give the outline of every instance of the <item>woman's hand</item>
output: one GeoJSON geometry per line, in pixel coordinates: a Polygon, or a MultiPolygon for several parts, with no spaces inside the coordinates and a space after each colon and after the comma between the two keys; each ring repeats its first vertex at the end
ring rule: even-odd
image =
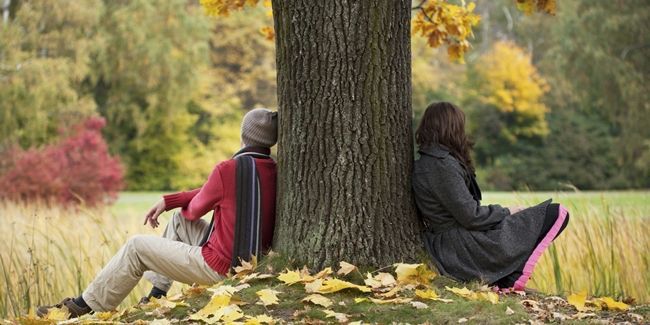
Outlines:
{"type": "Polygon", "coordinates": [[[145,216],[144,225],[146,225],[148,221],[152,227],[152,228],[156,228],[159,224],[158,220],[157,220],[159,216],[165,209],[165,203],[162,199],[154,205],[145,216]]]}
{"type": "Polygon", "coordinates": [[[512,207],[508,207],[508,211],[509,210],[511,215],[523,210],[527,208],[526,207],[518,206],[514,206],[512,207]]]}

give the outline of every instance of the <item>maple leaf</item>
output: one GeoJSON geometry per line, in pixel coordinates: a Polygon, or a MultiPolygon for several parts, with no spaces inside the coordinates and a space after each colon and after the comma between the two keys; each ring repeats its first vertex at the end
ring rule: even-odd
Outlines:
{"type": "Polygon", "coordinates": [[[312,277],[316,279],[323,278],[324,278],[332,274],[333,272],[331,268],[332,267],[327,267],[319,272],[312,277]]]}
{"type": "Polygon", "coordinates": [[[437,275],[430,270],[425,264],[414,264],[396,263],[395,266],[395,272],[397,276],[397,282],[404,284],[417,284],[428,285],[432,279],[437,275]]]}
{"type": "Polygon", "coordinates": [[[303,302],[310,302],[327,308],[333,304],[333,302],[328,298],[319,294],[312,294],[302,299],[303,302]]]}
{"type": "Polygon", "coordinates": [[[340,264],[340,268],[337,272],[338,275],[346,275],[357,269],[357,267],[351,264],[344,261],[341,261],[340,264]]]}
{"type": "Polygon", "coordinates": [[[357,285],[349,282],[337,279],[328,279],[323,282],[322,287],[317,291],[320,293],[330,293],[339,291],[345,289],[349,288],[353,288],[363,292],[371,292],[371,289],[369,287],[357,285]]]}
{"type": "Polygon", "coordinates": [[[438,294],[433,290],[432,289],[429,289],[425,290],[416,290],[415,293],[416,296],[422,299],[426,299],[448,303],[453,302],[453,300],[449,299],[440,298],[438,294]]]}
{"type": "Polygon", "coordinates": [[[65,307],[63,308],[50,308],[47,313],[47,314],[44,318],[48,320],[57,321],[63,321],[68,319],[70,315],[70,312],[65,307]]]}
{"type": "Polygon", "coordinates": [[[576,294],[572,294],[567,297],[567,302],[571,305],[573,306],[580,312],[588,310],[585,306],[587,293],[588,292],[584,291],[576,294]]]}
{"type": "Polygon", "coordinates": [[[482,300],[491,302],[493,304],[497,304],[499,299],[498,295],[493,292],[475,292],[468,289],[464,286],[462,289],[453,287],[453,288],[446,286],[445,289],[469,300],[482,300]]]}
{"type": "Polygon", "coordinates": [[[612,310],[626,311],[629,309],[629,305],[626,304],[622,302],[619,302],[615,300],[610,297],[600,297],[602,298],[597,298],[592,301],[598,306],[605,309],[612,310]]]}
{"type": "Polygon", "coordinates": [[[250,262],[243,260],[240,259],[240,263],[241,265],[234,268],[234,270],[236,273],[236,277],[242,277],[251,273],[253,273],[254,270],[257,266],[257,256],[253,255],[250,262]]]}
{"type": "Polygon", "coordinates": [[[190,316],[190,320],[200,320],[204,321],[208,323],[218,321],[222,317],[224,312],[221,308],[228,306],[230,303],[231,298],[230,294],[223,293],[213,295],[210,301],[201,309],[195,313],[190,316]]]}
{"type": "Polygon", "coordinates": [[[286,272],[280,274],[277,278],[281,281],[288,285],[293,285],[291,284],[297,283],[301,281],[301,276],[299,272],[297,271],[292,271],[286,270],[286,272]]]}
{"type": "Polygon", "coordinates": [[[260,298],[260,302],[257,303],[266,306],[278,304],[279,300],[277,296],[277,294],[282,293],[280,292],[275,290],[269,289],[263,289],[256,292],[257,296],[260,298]]]}
{"type": "Polygon", "coordinates": [[[334,318],[341,323],[348,322],[348,315],[347,315],[343,313],[338,313],[334,311],[325,309],[327,310],[323,310],[323,311],[326,315],[326,318],[334,318]]]}
{"type": "Polygon", "coordinates": [[[399,298],[387,299],[383,299],[369,298],[370,300],[371,301],[376,304],[386,304],[393,303],[397,304],[408,303],[412,301],[412,299],[411,298],[407,298],[397,297],[399,298]]]}
{"type": "Polygon", "coordinates": [[[367,273],[367,278],[363,280],[365,284],[373,289],[377,289],[383,287],[390,287],[396,285],[397,281],[395,279],[392,275],[388,273],[381,272],[373,277],[371,273],[367,273]]]}
{"type": "Polygon", "coordinates": [[[246,316],[247,318],[245,322],[244,321],[244,325],[259,325],[264,323],[268,324],[272,324],[276,321],[271,317],[265,314],[260,314],[262,315],[252,316],[246,316]]]}
{"type": "Polygon", "coordinates": [[[417,309],[427,309],[428,307],[429,306],[421,302],[417,301],[411,301],[410,304],[417,309]]]}
{"type": "Polygon", "coordinates": [[[97,319],[102,321],[106,321],[110,320],[115,313],[115,312],[108,311],[106,312],[97,312],[92,315],[97,319]]]}
{"type": "Polygon", "coordinates": [[[403,288],[404,287],[397,285],[399,286],[396,286],[392,289],[387,292],[379,294],[380,296],[384,298],[388,298],[396,296],[403,288]]]}
{"type": "Polygon", "coordinates": [[[316,279],[315,281],[305,284],[305,290],[307,293],[311,293],[318,292],[322,286],[323,282],[323,280],[321,279],[316,279]]]}

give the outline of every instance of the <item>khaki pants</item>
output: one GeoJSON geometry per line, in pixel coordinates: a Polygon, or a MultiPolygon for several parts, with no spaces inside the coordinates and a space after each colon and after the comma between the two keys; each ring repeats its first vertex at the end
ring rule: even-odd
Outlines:
{"type": "Polygon", "coordinates": [[[82,297],[93,311],[107,311],[115,309],[137,284],[143,274],[155,287],[168,291],[173,281],[177,281],[189,284],[195,283],[209,285],[219,282],[223,277],[206,264],[202,255],[199,243],[209,226],[204,220],[189,221],[176,211],[166,228],[162,237],[147,235],[138,235],[131,238],[126,243],[100,272],[83,293],[82,297]]]}

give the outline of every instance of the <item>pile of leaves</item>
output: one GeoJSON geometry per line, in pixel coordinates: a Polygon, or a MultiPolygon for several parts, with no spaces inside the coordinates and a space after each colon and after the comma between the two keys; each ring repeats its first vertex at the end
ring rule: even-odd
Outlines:
{"type": "Polygon", "coordinates": [[[17,319],[11,323],[32,324],[81,324],[114,323],[155,324],[188,323],[207,324],[227,323],[238,324],[267,324],[297,322],[306,323],[336,322],[349,324],[402,322],[423,323],[431,321],[461,323],[467,322],[494,323],[538,323],[552,321],[595,319],[609,321],[643,322],[650,314],[648,306],[634,307],[608,297],[587,299],[586,293],[574,294],[565,299],[521,292],[509,294],[496,293],[492,288],[474,283],[461,287],[454,281],[437,275],[424,264],[412,264],[398,263],[382,269],[363,272],[350,263],[342,262],[336,271],[329,267],[314,273],[305,267],[301,269],[288,269],[272,265],[267,257],[259,266],[255,259],[235,269],[235,274],[212,286],[190,286],[174,297],[152,300],[148,303],[112,312],[96,313],[69,320],[67,309],[52,309],[43,320],[31,314],[17,319]]]}

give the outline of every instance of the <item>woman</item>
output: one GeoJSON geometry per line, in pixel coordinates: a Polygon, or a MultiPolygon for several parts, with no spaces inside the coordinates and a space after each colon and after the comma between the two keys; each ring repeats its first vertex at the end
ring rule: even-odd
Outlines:
{"type": "Polygon", "coordinates": [[[416,132],[416,139],[421,157],[414,163],[413,188],[417,206],[425,228],[423,237],[425,246],[441,273],[462,281],[480,280],[503,290],[523,290],[540,256],[546,248],[567,225],[569,214],[562,206],[547,201],[527,209],[513,208],[508,209],[498,205],[480,206],[481,192],[475,178],[474,169],[470,155],[472,145],[465,133],[465,117],[463,112],[451,103],[439,102],[428,107],[416,132]]]}

